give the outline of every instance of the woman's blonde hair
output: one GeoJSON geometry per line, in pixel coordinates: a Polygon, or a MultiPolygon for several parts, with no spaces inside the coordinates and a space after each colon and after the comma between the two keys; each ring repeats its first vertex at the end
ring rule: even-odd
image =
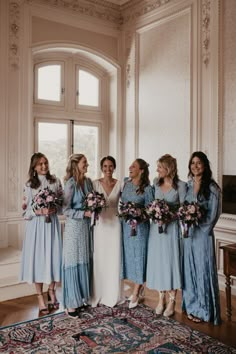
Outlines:
{"type": "MultiPolygon", "coordinates": [[[[169,154],[165,154],[159,158],[157,162],[159,163],[166,169],[167,173],[167,177],[168,177],[172,179],[174,188],[177,188],[177,184],[179,180],[177,169],[177,163],[176,159],[169,154]]],[[[159,185],[162,185],[164,182],[163,178],[160,178],[158,182],[159,185]]]]}
{"type": "Polygon", "coordinates": [[[74,178],[77,186],[78,188],[82,181],[80,170],[79,172],[79,169],[78,164],[83,157],[85,157],[85,155],[83,154],[73,154],[69,156],[68,164],[66,170],[66,175],[64,178],[64,182],[68,181],[71,177],[75,177],[74,178]]]}

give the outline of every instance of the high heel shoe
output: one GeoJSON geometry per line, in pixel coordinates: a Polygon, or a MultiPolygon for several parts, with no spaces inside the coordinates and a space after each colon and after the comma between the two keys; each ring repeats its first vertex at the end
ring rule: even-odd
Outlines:
{"type": "Polygon", "coordinates": [[[155,311],[157,315],[161,315],[164,311],[165,307],[165,292],[163,291],[159,291],[159,302],[155,310],[155,311]]]}
{"type": "Polygon", "coordinates": [[[74,319],[80,318],[79,317],[78,309],[76,309],[73,311],[68,311],[68,309],[66,309],[65,312],[68,316],[74,319]]]}
{"type": "Polygon", "coordinates": [[[43,293],[39,293],[37,294],[39,305],[39,315],[45,315],[49,314],[49,311],[44,302],[44,300],[43,293]],[[42,307],[40,304],[40,300],[41,298],[41,303],[43,303],[42,307]]]}
{"type": "Polygon", "coordinates": [[[170,293],[169,291],[169,301],[165,311],[164,310],[163,316],[168,317],[172,316],[173,314],[174,316],[175,308],[175,295],[170,293]]]}
{"type": "Polygon", "coordinates": [[[53,309],[59,309],[60,304],[59,303],[57,300],[56,296],[56,292],[54,288],[51,288],[49,287],[47,292],[48,302],[49,307],[53,309]]]}
{"type": "Polygon", "coordinates": [[[128,309],[131,309],[137,307],[137,306],[139,302],[139,296],[137,296],[137,300],[134,302],[131,300],[128,307],[130,308],[128,309]]]}
{"type": "Polygon", "coordinates": [[[130,297],[129,308],[130,309],[137,307],[138,304],[140,299],[140,291],[136,294],[132,294],[130,297]],[[133,302],[133,299],[136,298],[136,301],[133,302]]]}

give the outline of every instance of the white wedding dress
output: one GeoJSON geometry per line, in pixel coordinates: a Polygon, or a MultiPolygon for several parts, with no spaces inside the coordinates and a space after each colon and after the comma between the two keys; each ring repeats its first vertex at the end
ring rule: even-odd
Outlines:
{"type": "Polygon", "coordinates": [[[120,278],[121,256],[121,226],[120,221],[117,215],[118,211],[118,205],[121,189],[121,185],[118,180],[108,196],[99,180],[94,180],[93,185],[95,190],[100,193],[103,193],[106,199],[108,206],[107,208],[103,209],[94,228],[94,260],[93,283],[93,295],[91,304],[94,308],[99,303],[112,307],[118,303],[121,298],[121,282],[120,278]]]}

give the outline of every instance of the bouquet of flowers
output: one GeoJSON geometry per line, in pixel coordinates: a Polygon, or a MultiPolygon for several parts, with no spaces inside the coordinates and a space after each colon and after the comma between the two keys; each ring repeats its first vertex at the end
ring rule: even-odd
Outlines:
{"type": "Polygon", "coordinates": [[[165,200],[161,199],[155,199],[147,206],[146,210],[147,214],[149,217],[153,222],[158,224],[158,228],[160,234],[166,231],[168,223],[169,223],[175,219],[175,214],[165,200]],[[165,230],[163,229],[163,225],[166,225],[165,230]]]}
{"type": "Polygon", "coordinates": [[[131,229],[131,233],[130,236],[135,236],[137,235],[136,230],[138,224],[148,220],[148,216],[147,216],[145,208],[143,206],[133,202],[124,202],[120,201],[119,204],[119,211],[118,216],[123,219],[126,223],[130,225],[131,229]]]}
{"type": "Polygon", "coordinates": [[[83,210],[87,211],[88,210],[92,212],[92,214],[91,225],[95,225],[97,220],[99,219],[99,214],[101,213],[102,209],[107,207],[107,203],[105,197],[103,193],[100,193],[96,191],[91,191],[93,192],[89,192],[84,199],[83,204],[83,210]]]}
{"type": "Polygon", "coordinates": [[[186,201],[184,203],[179,209],[177,213],[178,219],[180,220],[182,228],[182,233],[184,238],[188,238],[189,236],[189,231],[190,227],[194,225],[198,225],[200,220],[204,217],[205,213],[205,210],[196,202],[192,202],[190,203],[186,201]]]}
{"type": "MultiPolygon", "coordinates": [[[[54,208],[58,205],[62,205],[62,199],[58,198],[55,192],[54,192],[50,189],[47,187],[42,190],[38,190],[40,191],[33,197],[31,204],[33,211],[39,210],[45,208],[49,209],[50,208],[54,208]]],[[[45,221],[46,223],[50,223],[51,221],[50,215],[45,215],[45,221]]]]}

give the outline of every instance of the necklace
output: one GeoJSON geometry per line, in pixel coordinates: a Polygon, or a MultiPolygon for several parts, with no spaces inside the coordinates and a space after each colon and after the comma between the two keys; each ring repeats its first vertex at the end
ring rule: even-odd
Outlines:
{"type": "Polygon", "coordinates": [[[193,177],[193,182],[197,184],[201,184],[201,179],[199,180],[195,180],[197,179],[193,177]]]}

